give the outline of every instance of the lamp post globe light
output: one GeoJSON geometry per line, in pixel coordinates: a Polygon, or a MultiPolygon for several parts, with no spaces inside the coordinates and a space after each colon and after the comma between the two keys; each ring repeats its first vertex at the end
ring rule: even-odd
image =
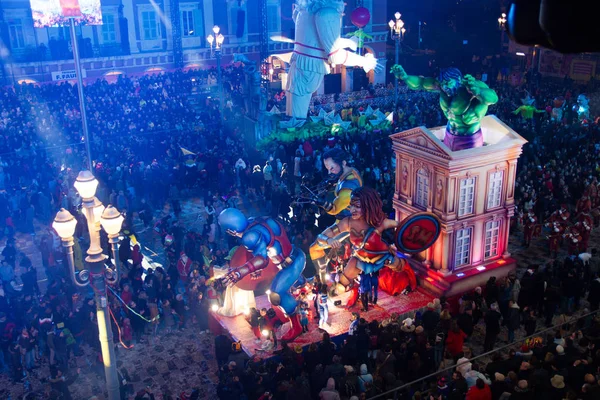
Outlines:
{"type": "Polygon", "coordinates": [[[118,248],[118,238],[124,219],[120,212],[113,206],[106,207],[95,197],[98,181],[90,171],[81,171],[78,176],[74,185],[79,194],[83,199],[82,203],[86,218],[90,239],[90,245],[87,251],[86,268],[80,271],[75,270],[73,250],[74,242],[74,234],[77,223],[75,217],[68,211],[62,208],[57,214],[52,225],[61,239],[65,251],[71,277],[75,285],[79,287],[92,286],[95,296],[97,321],[109,400],[120,400],[119,386],[113,342],[113,335],[110,320],[107,296],[107,284],[117,284],[120,277],[120,268],[117,256],[118,248]],[[105,265],[106,258],[100,243],[100,231],[102,227],[108,235],[114,262],[114,269],[105,265]]]}
{"type": "MultiPolygon", "coordinates": [[[[395,65],[399,64],[399,54],[402,53],[402,48],[401,44],[404,39],[404,37],[406,30],[404,22],[401,18],[401,14],[397,11],[394,15],[395,19],[388,22],[388,26],[390,27],[390,37],[394,40],[395,44],[395,65]]],[[[398,102],[398,85],[399,87],[398,79],[395,79],[395,95],[394,93],[395,108],[397,108],[398,102]]]]}
{"type": "Polygon", "coordinates": [[[501,32],[501,51],[503,51],[505,43],[505,35],[507,19],[507,14],[503,12],[499,18],[498,19],[498,28],[501,32]]]}
{"type": "Polygon", "coordinates": [[[225,101],[224,97],[222,77],[221,64],[221,51],[223,43],[225,38],[220,32],[220,28],[218,25],[214,25],[212,30],[214,34],[209,34],[206,38],[209,44],[211,51],[211,55],[215,54],[217,66],[217,82],[219,94],[219,107],[222,121],[223,115],[224,101],[225,101]],[[213,43],[215,46],[213,51],[213,43]]]}

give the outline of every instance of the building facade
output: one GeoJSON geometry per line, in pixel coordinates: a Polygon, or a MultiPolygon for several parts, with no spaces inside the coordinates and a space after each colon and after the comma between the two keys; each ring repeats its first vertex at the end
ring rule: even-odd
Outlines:
{"type": "MultiPolygon", "coordinates": [[[[225,38],[222,54],[224,63],[230,62],[234,53],[242,53],[253,59],[259,59],[262,23],[259,15],[261,7],[266,7],[266,28],[269,38],[277,37],[294,38],[294,24],[292,20],[293,0],[102,0],[103,25],[76,27],[84,76],[90,79],[123,73],[143,73],[147,71],[170,70],[178,67],[199,68],[215,65],[215,58],[206,40],[214,25],[218,25],[225,38]],[[174,37],[174,32],[180,32],[179,37],[174,37]]],[[[34,28],[29,0],[1,0],[0,6],[0,58],[3,62],[0,80],[4,77],[5,83],[13,83],[25,79],[42,82],[49,81],[58,76],[57,72],[74,70],[69,27],[51,28],[34,28]]],[[[377,0],[377,7],[373,8],[373,0],[365,0],[363,5],[371,10],[371,23],[364,29],[374,37],[366,43],[367,50],[373,52],[376,57],[385,58],[385,46],[388,34],[386,8],[387,0],[377,0]]],[[[268,54],[292,51],[293,43],[277,41],[268,39],[268,54]]],[[[344,34],[356,29],[349,20],[349,14],[356,5],[354,0],[349,0],[344,18],[344,34]]]]}
{"type": "Polygon", "coordinates": [[[429,128],[420,127],[391,135],[396,158],[396,187],[394,202],[397,219],[401,220],[414,213],[425,211],[434,213],[441,220],[442,230],[439,238],[433,246],[413,259],[411,264],[416,271],[423,285],[438,295],[444,294],[450,296],[484,284],[490,276],[503,277],[514,268],[515,264],[508,251],[508,242],[511,218],[514,214],[514,192],[517,162],[526,140],[494,116],[486,116],[481,123],[485,146],[459,151],[451,151],[443,142],[445,127],[429,128]]]}

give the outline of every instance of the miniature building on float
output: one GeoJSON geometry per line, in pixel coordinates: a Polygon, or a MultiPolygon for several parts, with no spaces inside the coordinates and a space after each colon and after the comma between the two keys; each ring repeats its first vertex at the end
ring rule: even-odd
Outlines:
{"type": "Polygon", "coordinates": [[[446,126],[429,129],[418,127],[391,135],[396,159],[396,175],[394,203],[397,221],[417,212],[428,211],[438,216],[442,224],[442,231],[438,240],[432,247],[409,260],[419,279],[421,286],[437,295],[453,296],[483,285],[491,276],[504,277],[517,266],[508,251],[510,219],[514,214],[514,191],[518,158],[522,152],[522,146],[528,142],[496,117],[491,115],[483,118],[481,124],[484,141],[483,147],[452,151],[443,143],[446,126]]]}

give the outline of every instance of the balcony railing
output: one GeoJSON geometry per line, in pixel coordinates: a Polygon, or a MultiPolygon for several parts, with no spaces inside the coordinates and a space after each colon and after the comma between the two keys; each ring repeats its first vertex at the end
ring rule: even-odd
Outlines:
{"type": "MultiPolygon", "coordinates": [[[[21,49],[14,49],[12,52],[12,62],[21,63],[42,62],[64,60],[71,60],[73,57],[72,52],[71,41],[64,39],[51,39],[48,45],[31,46],[21,49]]],[[[80,55],[82,59],[130,55],[128,51],[124,51],[123,46],[119,43],[114,43],[102,44],[94,46],[90,38],[79,38],[79,43],[80,55]]]]}

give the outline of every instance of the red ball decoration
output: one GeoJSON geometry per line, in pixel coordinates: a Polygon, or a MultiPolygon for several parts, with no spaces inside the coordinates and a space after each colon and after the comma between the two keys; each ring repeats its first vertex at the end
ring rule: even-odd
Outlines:
{"type": "Polygon", "coordinates": [[[364,7],[357,7],[351,14],[350,18],[353,25],[360,29],[367,25],[369,23],[370,19],[370,13],[368,9],[364,7]]]}

